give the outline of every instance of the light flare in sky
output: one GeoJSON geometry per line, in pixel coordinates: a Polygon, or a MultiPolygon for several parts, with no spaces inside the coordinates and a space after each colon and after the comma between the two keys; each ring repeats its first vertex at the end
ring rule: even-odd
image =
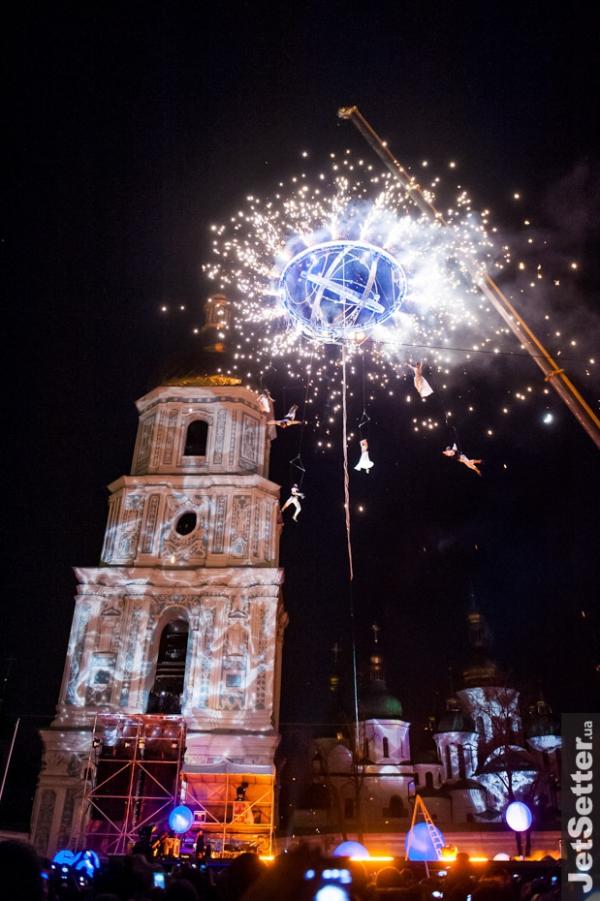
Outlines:
{"type": "MultiPolygon", "coordinates": [[[[285,373],[286,380],[307,386],[306,397],[321,448],[331,447],[332,417],[340,410],[341,350],[302,328],[283,303],[280,279],[290,261],[307,249],[326,242],[353,241],[373,245],[394,257],[407,275],[407,290],[402,304],[387,320],[362,333],[358,331],[344,337],[349,379],[364,371],[370,399],[383,392],[407,404],[421,401],[406,390],[407,362],[424,361],[437,393],[444,396],[445,415],[454,416],[452,384],[457,373],[463,378],[475,361],[507,354],[523,355],[523,351],[478,290],[470,273],[488,273],[496,279],[506,276],[532,289],[549,280],[556,288],[561,281],[546,276],[542,263],[514,251],[495,225],[490,227],[491,210],[476,211],[467,191],[459,185],[440,200],[441,177],[431,177],[427,165],[417,181],[428,198],[444,210],[447,226],[420,215],[404,188],[391,176],[347,152],[330,155],[329,166],[310,178],[306,171],[279,182],[273,194],[264,198],[250,193],[243,204],[226,222],[212,225],[212,260],[203,267],[208,278],[230,299],[234,312],[231,330],[234,369],[243,377],[269,385],[269,372],[285,373]]],[[[533,389],[527,385],[518,390],[511,384],[498,415],[510,415],[509,398],[519,402],[529,400],[533,389]]],[[[413,418],[414,431],[438,429],[444,417],[436,414],[413,418]]],[[[481,422],[481,435],[494,434],[488,422],[481,422]]],[[[534,390],[541,400],[548,388],[538,384],[534,390]]],[[[476,411],[472,403],[460,411],[463,417],[476,411]]],[[[515,192],[512,199],[522,201],[522,192],[515,192]]],[[[531,229],[531,219],[524,219],[523,227],[531,229]]],[[[576,265],[571,260],[567,266],[573,274],[576,265]]]]}

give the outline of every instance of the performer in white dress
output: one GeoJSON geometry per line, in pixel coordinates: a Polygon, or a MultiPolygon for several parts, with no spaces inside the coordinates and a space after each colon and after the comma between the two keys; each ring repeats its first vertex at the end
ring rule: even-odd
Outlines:
{"type": "Polygon", "coordinates": [[[414,379],[413,379],[415,387],[421,398],[425,398],[434,393],[434,392],[427,380],[424,377],[422,373],[422,363],[418,361],[415,365],[408,363],[408,365],[414,375],[414,379]]]}
{"type": "Polygon", "coordinates": [[[367,439],[360,439],[361,455],[358,464],[354,467],[356,471],[364,471],[368,474],[370,470],[375,464],[370,459],[368,448],[368,443],[367,439]]]}

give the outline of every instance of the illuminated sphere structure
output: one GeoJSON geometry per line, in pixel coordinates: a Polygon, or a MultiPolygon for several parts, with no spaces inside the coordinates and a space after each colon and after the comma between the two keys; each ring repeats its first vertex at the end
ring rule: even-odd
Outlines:
{"type": "Polygon", "coordinates": [[[522,832],[527,830],[531,826],[532,820],[532,815],[528,806],[522,802],[518,801],[514,801],[507,806],[505,813],[505,818],[508,826],[515,832],[522,832]]]}
{"type": "Polygon", "coordinates": [[[336,847],[333,853],[333,857],[362,857],[367,858],[369,853],[365,846],[356,841],[344,841],[336,847]]]}
{"type": "Polygon", "coordinates": [[[405,848],[408,860],[412,860],[431,861],[438,860],[440,856],[434,844],[430,830],[434,831],[437,835],[440,845],[444,845],[445,841],[443,835],[440,830],[433,826],[428,827],[427,823],[423,822],[418,822],[407,832],[405,843],[405,848]]]}
{"type": "Polygon", "coordinates": [[[187,832],[194,820],[194,815],[190,808],[184,805],[181,805],[174,808],[171,812],[168,820],[170,828],[176,833],[181,834],[187,832]]]}
{"type": "Polygon", "coordinates": [[[377,326],[384,323],[401,308],[407,289],[407,279],[404,269],[395,258],[382,249],[367,243],[352,241],[331,241],[312,246],[293,257],[287,264],[280,277],[280,292],[282,303],[293,320],[300,325],[306,335],[326,343],[340,343],[362,334],[367,335],[377,326]]]}

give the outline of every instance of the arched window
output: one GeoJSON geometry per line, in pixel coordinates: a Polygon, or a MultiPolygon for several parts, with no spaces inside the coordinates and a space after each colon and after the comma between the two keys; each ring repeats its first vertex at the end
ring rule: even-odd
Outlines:
{"type": "Polygon", "coordinates": [[[208,425],[204,420],[197,419],[190,423],[187,430],[184,452],[184,456],[206,456],[208,425]]]}
{"type": "Polygon", "coordinates": [[[476,719],[476,728],[477,732],[481,735],[485,734],[484,722],[482,716],[477,716],[476,719]]]}
{"type": "Polygon", "coordinates": [[[401,818],[404,814],[404,810],[402,801],[399,795],[392,795],[390,799],[389,808],[389,816],[392,818],[401,818]]]}
{"type": "Polygon", "coordinates": [[[184,687],[185,672],[188,638],[188,624],[185,620],[177,619],[167,624],[162,631],[159,647],[154,685],[149,695],[147,713],[179,714],[181,710],[181,697],[184,687]]]}
{"type": "Polygon", "coordinates": [[[425,784],[427,788],[432,789],[433,787],[433,776],[431,772],[427,771],[425,774],[425,784]]]}
{"type": "Polygon", "coordinates": [[[446,775],[447,779],[452,778],[452,765],[451,752],[450,745],[446,745],[445,750],[446,771],[446,775]]]}
{"type": "Polygon", "coordinates": [[[383,737],[383,757],[385,758],[389,758],[389,741],[387,737],[383,737]]]}

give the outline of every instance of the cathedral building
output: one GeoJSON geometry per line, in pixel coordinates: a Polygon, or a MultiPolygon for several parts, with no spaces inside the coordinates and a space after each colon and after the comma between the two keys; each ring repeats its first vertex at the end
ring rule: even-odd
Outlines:
{"type": "Polygon", "coordinates": [[[561,740],[549,706],[541,699],[523,715],[519,694],[489,655],[491,637],[484,618],[473,602],[468,615],[470,658],[463,670],[461,688],[448,699],[444,713],[413,739],[410,724],[404,719],[402,704],[387,688],[379,629],[374,628],[374,641],[366,680],[359,690],[358,723],[344,712],[337,672],[330,680],[332,726],[312,740],[304,796],[295,806],[288,830],[295,835],[331,835],[334,845],[339,836],[402,833],[408,829],[416,795],[421,795],[434,822],[445,830],[481,830],[502,828],[504,811],[510,800],[523,800],[533,809],[536,828],[557,828],[561,740]]]}
{"type": "MultiPolygon", "coordinates": [[[[130,475],[123,475],[110,485],[108,520],[99,566],[75,569],[78,586],[62,686],[55,721],[43,732],[44,758],[33,811],[32,836],[37,850],[44,855],[61,848],[93,847],[104,852],[125,853],[144,826],[165,825],[170,811],[178,803],[188,806],[213,849],[225,853],[246,848],[269,849],[273,828],[274,755],[279,741],[278,718],[283,631],[286,623],[281,596],[283,573],[279,566],[279,487],[268,478],[271,434],[256,393],[230,377],[185,378],[155,388],[138,401],[139,423],[130,475]]],[[[218,345],[228,317],[225,298],[214,298],[210,340],[218,345]]]]}

